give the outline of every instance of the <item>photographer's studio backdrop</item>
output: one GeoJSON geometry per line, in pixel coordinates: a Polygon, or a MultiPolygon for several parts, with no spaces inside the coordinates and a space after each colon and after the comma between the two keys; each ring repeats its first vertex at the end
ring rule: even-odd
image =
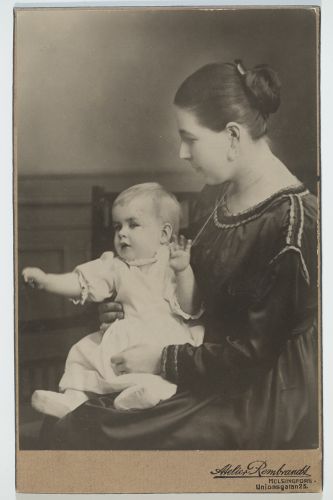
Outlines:
{"type": "MultiPolygon", "coordinates": [[[[37,265],[51,272],[69,271],[77,264],[91,258],[92,222],[91,198],[93,186],[100,185],[113,194],[135,183],[156,180],[175,192],[199,191],[203,184],[186,163],[178,158],[179,141],[172,103],[175,91],[184,78],[203,64],[219,60],[232,62],[236,58],[242,58],[245,66],[267,63],[277,70],[282,82],[282,104],[277,114],[272,116],[270,128],[273,149],[286,164],[312,191],[316,193],[317,144],[316,19],[309,10],[288,9],[184,10],[177,8],[150,10],[146,8],[109,10],[101,9],[58,9],[22,9],[16,12],[15,51],[15,113],[18,221],[18,274],[25,265],[37,265]]],[[[38,321],[77,315],[77,310],[64,299],[28,290],[19,282],[19,316],[30,335],[20,335],[19,350],[23,379],[31,382],[20,389],[24,402],[24,417],[29,420],[29,398],[32,388],[45,387],[45,361],[51,353],[63,359],[75,335],[64,333],[61,345],[56,325],[53,332],[47,331],[47,343],[38,321]],[[30,378],[23,373],[37,357],[40,364],[30,378]]],[[[57,379],[59,366],[54,368],[53,381],[57,379]]],[[[88,332],[77,326],[80,336],[88,332]]]]}

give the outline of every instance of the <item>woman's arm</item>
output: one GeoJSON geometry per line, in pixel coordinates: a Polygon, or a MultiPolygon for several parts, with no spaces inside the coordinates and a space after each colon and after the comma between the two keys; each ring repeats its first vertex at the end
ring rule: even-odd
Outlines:
{"type": "Polygon", "coordinates": [[[266,292],[248,308],[240,325],[237,317],[234,322],[238,329],[229,334],[220,344],[206,342],[197,347],[189,344],[181,345],[158,346],[140,345],[131,347],[111,358],[116,373],[144,372],[161,374],[164,378],[183,387],[194,388],[211,386],[227,393],[235,394],[245,389],[255,377],[261,376],[274,364],[289,336],[292,328],[296,326],[300,308],[307,304],[307,314],[310,322],[314,319],[317,303],[316,282],[313,278],[311,288],[305,279],[301,262],[298,254],[291,251],[282,256],[271,269],[271,283],[266,292]]]}
{"type": "Polygon", "coordinates": [[[266,294],[259,300],[255,301],[244,314],[244,320],[240,323],[234,322],[238,329],[225,338],[221,344],[205,343],[199,347],[195,347],[189,344],[167,346],[163,351],[161,363],[163,376],[172,382],[187,387],[195,387],[202,383],[217,386],[224,391],[233,393],[238,390],[244,389],[255,377],[259,376],[272,366],[279,355],[283,346],[286,342],[291,331],[297,324],[301,304],[304,309],[306,303],[308,309],[305,313],[310,317],[309,321],[314,318],[316,309],[316,281],[310,287],[304,277],[302,266],[298,254],[290,251],[284,255],[272,268],[271,285],[266,294]]]}
{"type": "Polygon", "coordinates": [[[81,290],[78,274],[74,272],[62,274],[49,274],[38,268],[25,268],[22,273],[24,281],[31,285],[33,287],[52,293],[72,298],[80,298],[81,290]]]}

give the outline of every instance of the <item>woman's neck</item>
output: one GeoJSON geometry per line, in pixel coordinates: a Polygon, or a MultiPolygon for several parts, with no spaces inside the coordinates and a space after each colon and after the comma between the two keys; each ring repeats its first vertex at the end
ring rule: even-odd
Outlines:
{"type": "Polygon", "coordinates": [[[231,212],[238,212],[249,208],[259,203],[278,191],[284,188],[299,182],[296,177],[292,175],[286,167],[271,151],[266,141],[262,140],[255,143],[249,144],[240,154],[238,174],[232,182],[228,191],[228,207],[231,212]]]}

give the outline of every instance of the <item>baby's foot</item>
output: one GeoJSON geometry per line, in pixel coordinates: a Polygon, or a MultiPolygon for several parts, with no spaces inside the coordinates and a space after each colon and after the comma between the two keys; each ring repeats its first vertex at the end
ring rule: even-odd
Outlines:
{"type": "Polygon", "coordinates": [[[56,417],[61,418],[73,410],[85,401],[87,398],[83,393],[81,398],[73,398],[68,394],[64,393],[64,394],[51,391],[38,390],[33,393],[31,401],[33,408],[42,413],[56,417]]]}
{"type": "Polygon", "coordinates": [[[114,401],[114,405],[116,409],[124,410],[137,409],[143,409],[150,408],[155,406],[159,403],[161,399],[159,395],[149,388],[141,385],[135,385],[137,386],[130,387],[124,390],[116,397],[114,401]]]}

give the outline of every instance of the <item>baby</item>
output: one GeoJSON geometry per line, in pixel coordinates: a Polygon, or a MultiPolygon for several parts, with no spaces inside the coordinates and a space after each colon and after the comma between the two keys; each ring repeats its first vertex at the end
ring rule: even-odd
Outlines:
{"type": "Polygon", "coordinates": [[[138,344],[157,344],[162,347],[172,344],[184,344],[201,345],[203,337],[203,326],[190,326],[188,320],[198,318],[201,314],[194,275],[190,265],[191,242],[183,237],[177,238],[181,212],[178,200],[157,183],[145,183],[133,186],[119,194],[112,207],[115,252],[105,252],[99,259],[79,265],[73,272],[65,274],[48,274],[37,268],[27,268],[23,270],[23,279],[34,287],[71,298],[74,302],[83,304],[86,300],[100,302],[116,293],[116,300],[122,303],[124,311],[124,319],[115,321],[104,334],[99,331],[86,336],[71,348],[59,386],[60,392],[37,390],[32,397],[32,406],[39,411],[61,418],[87,400],[90,393],[101,394],[120,392],[114,400],[115,408],[123,410],[149,408],[170,397],[176,392],[176,386],[157,375],[142,373],[119,374],[111,361],[112,357],[125,349],[138,344]]]}

